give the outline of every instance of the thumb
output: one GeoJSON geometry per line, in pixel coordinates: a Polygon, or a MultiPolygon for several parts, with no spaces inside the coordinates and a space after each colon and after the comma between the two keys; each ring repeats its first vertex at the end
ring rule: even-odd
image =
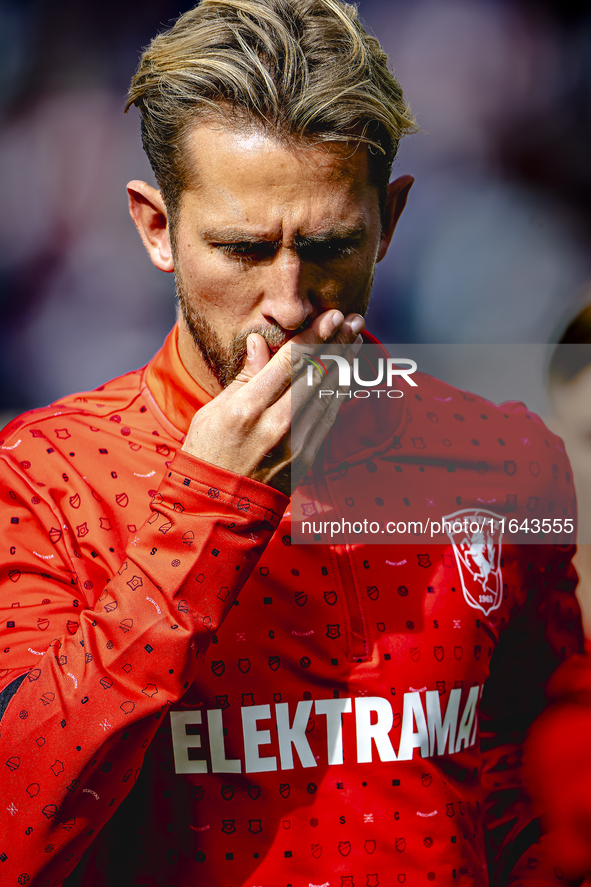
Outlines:
{"type": "Polygon", "coordinates": [[[266,342],[264,338],[257,333],[251,333],[248,337],[246,342],[247,350],[247,356],[243,367],[232,383],[230,387],[238,385],[241,386],[249,381],[270,361],[271,355],[266,342]]]}

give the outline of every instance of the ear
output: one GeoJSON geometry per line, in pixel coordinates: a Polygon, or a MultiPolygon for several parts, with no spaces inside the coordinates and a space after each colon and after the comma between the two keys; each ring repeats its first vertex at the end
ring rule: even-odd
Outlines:
{"type": "Polygon", "coordinates": [[[389,183],[384,213],[383,226],[380,244],[376,260],[378,262],[382,260],[386,254],[388,249],[398,221],[407,201],[408,194],[414,182],[414,177],[410,175],[404,175],[389,183]]]}
{"type": "Polygon", "coordinates": [[[174,266],[170,241],[166,207],[162,198],[161,192],[141,181],[130,181],[127,186],[129,211],[151,260],[156,267],[165,272],[174,272],[174,266]]]}

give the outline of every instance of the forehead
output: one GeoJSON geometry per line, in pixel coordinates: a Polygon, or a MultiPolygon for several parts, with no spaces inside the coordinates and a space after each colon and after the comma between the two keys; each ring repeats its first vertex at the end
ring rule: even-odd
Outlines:
{"type": "Polygon", "coordinates": [[[275,227],[312,230],[332,220],[345,224],[379,224],[378,190],[371,182],[367,146],[348,143],[326,143],[315,145],[283,140],[255,126],[250,127],[224,123],[200,123],[187,135],[184,147],[188,182],[183,198],[183,207],[211,221],[248,223],[254,226],[275,227]]]}

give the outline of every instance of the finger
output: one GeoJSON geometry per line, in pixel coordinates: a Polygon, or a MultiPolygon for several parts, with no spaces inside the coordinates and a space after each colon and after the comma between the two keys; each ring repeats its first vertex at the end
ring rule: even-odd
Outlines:
{"type": "MultiPolygon", "coordinates": [[[[365,319],[360,314],[350,314],[345,319],[340,311],[328,311],[318,317],[308,330],[294,337],[288,344],[291,349],[292,371],[292,379],[303,371],[307,371],[308,359],[320,353],[317,346],[326,345],[351,345],[355,343],[357,347],[352,353],[346,350],[341,353],[351,362],[362,341],[360,334],[365,326],[365,319]]],[[[320,381],[319,376],[315,374],[316,382],[320,381]]]]}
{"type": "Polygon", "coordinates": [[[347,340],[349,334],[347,334],[344,341],[336,341],[328,342],[323,345],[292,345],[292,386],[295,390],[300,378],[305,377],[305,383],[308,387],[315,386],[327,387],[327,375],[334,375],[335,363],[345,368],[343,360],[347,362],[350,370],[354,359],[363,343],[363,337],[359,334],[351,340],[347,340]]]}
{"type": "MultiPolygon", "coordinates": [[[[313,389],[308,388],[312,393],[300,409],[293,410],[294,397],[292,394],[292,412],[289,445],[290,461],[289,470],[285,477],[285,481],[290,481],[291,485],[288,496],[307,473],[313,463],[322,444],[334,423],[341,406],[348,401],[347,391],[339,388],[338,381],[338,371],[336,367],[329,371],[328,375],[323,377],[321,384],[313,389]]],[[[349,350],[356,353],[361,343],[350,346],[349,350]]]]}
{"type": "MultiPolygon", "coordinates": [[[[350,315],[347,319],[346,330],[335,339],[346,320],[340,310],[330,309],[317,317],[308,329],[287,342],[273,358],[263,337],[253,332],[247,339],[247,355],[243,368],[227,390],[235,391],[247,383],[271,361],[276,365],[282,363],[283,371],[287,370],[287,354],[293,363],[292,345],[304,344],[315,345],[336,341],[345,345],[355,340],[357,333],[364,325],[364,319],[359,315],[350,315]]],[[[286,377],[283,384],[280,377],[283,375],[280,371],[273,387],[279,394],[289,383],[286,377]]]]}
{"type": "MultiPolygon", "coordinates": [[[[329,406],[334,407],[334,413],[328,427],[333,423],[337,410],[347,398],[348,391],[340,387],[341,365],[340,358],[344,358],[350,367],[362,344],[362,338],[359,334],[357,339],[346,347],[340,346],[336,348],[331,345],[330,352],[336,352],[339,358],[339,367],[333,359],[326,359],[329,355],[321,355],[318,363],[315,351],[321,351],[322,348],[311,349],[310,347],[297,349],[302,352],[303,366],[294,379],[288,393],[291,411],[292,423],[303,418],[303,424],[309,423],[310,427],[314,426],[328,410],[329,406]]],[[[294,368],[300,365],[294,360],[294,368]]]]}
{"type": "Polygon", "coordinates": [[[257,333],[253,333],[248,336],[246,343],[247,349],[246,359],[242,368],[239,373],[228,388],[233,388],[237,389],[247,383],[263,369],[271,359],[271,355],[265,339],[257,333]]]}
{"type": "MultiPolygon", "coordinates": [[[[291,399],[292,415],[294,419],[304,413],[309,413],[311,421],[314,422],[316,414],[321,415],[326,409],[329,403],[333,398],[340,405],[348,396],[350,382],[344,381],[342,386],[341,381],[343,368],[342,361],[338,366],[334,360],[328,360],[329,355],[325,355],[320,372],[315,366],[313,372],[310,368],[310,357],[305,372],[301,372],[291,385],[291,399]]],[[[357,340],[346,347],[338,347],[338,356],[344,358],[349,367],[349,373],[354,359],[362,344],[362,337],[358,336],[357,340]]]]}
{"type": "MultiPolygon", "coordinates": [[[[236,378],[219,397],[225,398],[243,393],[247,383],[250,405],[256,414],[275,403],[289,390],[295,375],[301,372],[305,365],[305,356],[298,353],[297,344],[320,345],[333,341],[345,320],[343,313],[336,309],[330,309],[317,317],[308,329],[294,337],[282,347],[272,356],[263,337],[253,332],[247,339],[247,357],[242,369],[236,378]]],[[[355,324],[351,322],[356,318],[363,324],[363,319],[358,315],[350,315],[347,330],[339,341],[345,344],[355,340],[355,324]]],[[[301,400],[309,397],[309,393],[301,400]]]]}
{"type": "Polygon", "coordinates": [[[251,404],[255,411],[265,409],[284,394],[291,384],[295,373],[299,373],[304,366],[304,358],[293,346],[305,342],[309,345],[320,345],[331,340],[344,322],[344,315],[339,310],[331,309],[317,317],[309,328],[286,343],[272,357],[263,337],[253,332],[247,339],[247,358],[241,371],[236,378],[220,396],[224,398],[240,393],[249,382],[249,397],[253,397],[251,404]]]}
{"type": "Polygon", "coordinates": [[[352,341],[365,329],[365,320],[361,314],[349,314],[344,320],[343,324],[336,330],[331,342],[337,344],[347,344],[352,341]]]}
{"type": "Polygon", "coordinates": [[[250,415],[253,422],[276,403],[289,387],[292,380],[291,358],[288,342],[272,357],[264,337],[252,332],[247,339],[247,354],[244,366],[232,383],[219,394],[216,400],[222,403],[226,401],[237,411],[250,415]]]}
{"type": "Polygon", "coordinates": [[[304,331],[293,337],[287,345],[309,345],[322,344],[330,341],[342,326],[345,319],[342,312],[333,308],[317,316],[312,324],[304,331]]]}

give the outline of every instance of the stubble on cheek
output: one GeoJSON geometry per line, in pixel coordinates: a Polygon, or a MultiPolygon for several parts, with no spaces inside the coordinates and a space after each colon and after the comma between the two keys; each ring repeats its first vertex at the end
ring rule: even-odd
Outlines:
{"type": "Polygon", "coordinates": [[[185,324],[208,369],[223,389],[229,386],[241,371],[246,358],[246,340],[251,333],[259,333],[271,348],[277,348],[286,341],[286,332],[277,324],[263,327],[254,325],[243,330],[233,338],[229,345],[224,345],[213,326],[202,313],[193,305],[177,275],[175,279],[176,295],[185,324]]]}

